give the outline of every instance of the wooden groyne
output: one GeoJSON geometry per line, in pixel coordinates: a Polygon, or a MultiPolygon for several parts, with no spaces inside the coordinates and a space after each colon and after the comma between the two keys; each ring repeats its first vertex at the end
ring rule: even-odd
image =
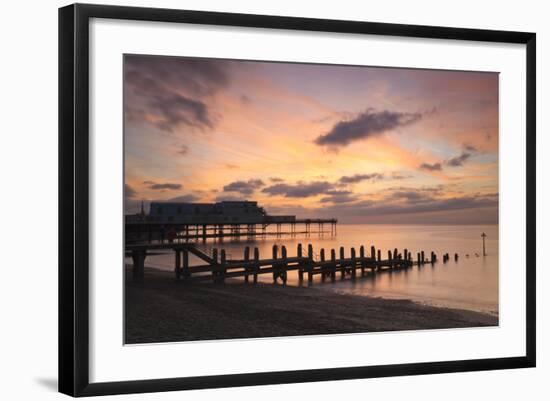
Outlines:
{"type": "MultiPolygon", "coordinates": [[[[427,256],[423,251],[417,252],[416,257],[406,248],[401,252],[396,248],[387,251],[387,257],[383,258],[381,250],[371,246],[369,251],[363,245],[357,251],[352,246],[347,253],[344,247],[327,252],[322,247],[317,255],[310,243],[305,249],[300,242],[297,247],[295,256],[289,256],[286,246],[273,245],[270,257],[262,259],[258,248],[245,247],[241,259],[230,259],[224,249],[213,248],[209,255],[191,243],[154,244],[126,245],[126,254],[133,258],[133,278],[142,279],[144,275],[144,264],[147,255],[155,254],[155,251],[169,249],[174,251],[174,272],[178,280],[209,280],[219,283],[224,282],[226,278],[243,277],[245,282],[251,280],[256,283],[259,275],[271,274],[274,282],[280,280],[286,285],[288,271],[298,271],[298,280],[312,282],[315,275],[320,275],[322,280],[329,278],[334,281],[339,274],[342,279],[348,276],[354,278],[360,275],[385,269],[400,269],[437,263],[437,256],[433,251],[427,256]],[[189,266],[189,253],[201,259],[205,264],[194,266],[189,266]]],[[[449,253],[443,255],[444,264],[449,260],[449,253]]],[[[458,261],[458,253],[453,256],[458,261]]]]}

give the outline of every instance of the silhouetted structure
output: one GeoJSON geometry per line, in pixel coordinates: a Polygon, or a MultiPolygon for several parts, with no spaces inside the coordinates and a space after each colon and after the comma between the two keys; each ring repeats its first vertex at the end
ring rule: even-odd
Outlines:
{"type": "Polygon", "coordinates": [[[150,243],[156,241],[180,239],[185,240],[243,236],[250,237],[273,234],[278,236],[304,234],[308,236],[312,233],[324,234],[324,224],[330,224],[330,234],[335,236],[337,219],[299,219],[292,215],[270,215],[254,201],[223,201],[215,203],[154,202],[150,203],[150,211],[148,215],[142,211],[137,214],[125,216],[125,234],[127,243],[144,242],[150,243]],[[267,227],[273,224],[276,228],[276,232],[268,232],[267,227]]]}
{"type": "Polygon", "coordinates": [[[412,253],[405,248],[401,254],[396,247],[393,251],[388,251],[388,259],[382,260],[380,249],[376,250],[372,245],[370,249],[370,254],[366,254],[365,246],[361,246],[357,255],[355,248],[351,248],[349,256],[345,255],[344,247],[339,248],[339,258],[336,257],[336,249],[331,249],[329,259],[322,247],[318,256],[310,243],[305,251],[300,242],[297,246],[296,256],[288,256],[286,246],[273,245],[271,258],[260,259],[259,249],[254,247],[252,255],[250,247],[245,247],[242,259],[228,259],[225,249],[212,248],[210,255],[191,243],[161,243],[157,244],[139,244],[126,246],[126,254],[133,258],[133,279],[142,279],[144,275],[144,262],[148,253],[154,254],[159,250],[173,250],[175,254],[175,265],[174,270],[177,279],[194,280],[211,280],[215,282],[223,282],[226,278],[243,277],[247,283],[251,275],[255,284],[259,274],[272,274],[274,283],[279,279],[286,284],[288,271],[297,270],[300,282],[306,275],[309,282],[313,281],[313,275],[321,275],[322,281],[329,277],[334,280],[339,272],[343,280],[346,275],[356,278],[358,270],[362,276],[368,271],[376,272],[382,269],[395,269],[408,268],[414,265],[421,267],[429,262],[433,266],[437,261],[437,255],[432,251],[429,260],[424,258],[424,251],[417,253],[417,262],[413,260],[412,253]],[[195,266],[189,266],[189,254],[193,254],[207,264],[195,266]]]}

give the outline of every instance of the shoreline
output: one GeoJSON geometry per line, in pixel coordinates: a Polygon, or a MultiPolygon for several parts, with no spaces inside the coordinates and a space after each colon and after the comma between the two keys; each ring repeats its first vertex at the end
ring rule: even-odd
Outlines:
{"type": "Polygon", "coordinates": [[[125,344],[207,340],[252,338],[393,331],[498,326],[499,316],[467,310],[432,306],[405,299],[393,299],[334,293],[314,288],[277,285],[261,283],[255,284],[233,283],[220,284],[176,282],[173,273],[152,268],[145,268],[145,279],[141,282],[134,282],[131,277],[131,271],[127,266],[125,284],[125,344]]]}

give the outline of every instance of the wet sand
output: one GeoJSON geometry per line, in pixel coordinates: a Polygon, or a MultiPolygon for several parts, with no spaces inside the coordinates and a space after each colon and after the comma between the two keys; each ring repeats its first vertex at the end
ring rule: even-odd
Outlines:
{"type": "Polygon", "coordinates": [[[265,284],[244,284],[240,282],[221,284],[176,282],[172,273],[146,267],[144,281],[135,283],[131,278],[131,270],[126,270],[125,305],[125,340],[127,344],[203,340],[249,338],[407,330],[477,327],[498,325],[498,317],[472,311],[426,306],[407,300],[394,300],[361,296],[336,294],[311,287],[295,287],[265,284]]]}

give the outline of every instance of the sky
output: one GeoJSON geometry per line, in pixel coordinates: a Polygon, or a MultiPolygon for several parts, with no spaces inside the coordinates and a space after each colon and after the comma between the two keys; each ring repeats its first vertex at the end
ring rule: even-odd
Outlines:
{"type": "Polygon", "coordinates": [[[333,217],[344,223],[459,224],[498,224],[498,73],[408,69],[153,56],[125,55],[124,69],[125,213],[137,213],[142,200],[147,206],[150,201],[211,202],[226,200],[255,200],[271,214],[292,214],[301,217],[333,217]]]}

